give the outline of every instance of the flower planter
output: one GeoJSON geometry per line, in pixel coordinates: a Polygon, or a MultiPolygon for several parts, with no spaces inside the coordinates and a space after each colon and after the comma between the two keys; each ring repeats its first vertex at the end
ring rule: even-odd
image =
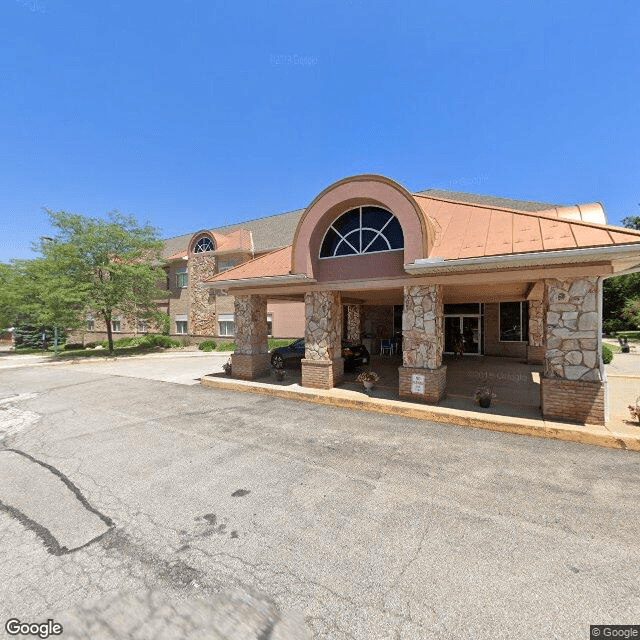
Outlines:
{"type": "Polygon", "coordinates": [[[481,408],[489,408],[491,404],[491,398],[478,398],[478,403],[481,408]]]}
{"type": "Polygon", "coordinates": [[[365,381],[367,380],[363,381],[363,385],[365,389],[365,390],[370,391],[374,388],[375,384],[375,382],[373,381],[365,381]]]}

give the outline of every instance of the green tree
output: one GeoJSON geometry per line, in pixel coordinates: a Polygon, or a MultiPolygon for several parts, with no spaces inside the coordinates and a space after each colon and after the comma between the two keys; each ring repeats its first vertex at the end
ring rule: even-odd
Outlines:
{"type": "Polygon", "coordinates": [[[43,257],[24,266],[27,286],[32,286],[35,297],[32,307],[25,308],[28,315],[37,317],[43,323],[74,328],[83,325],[88,309],[100,315],[105,322],[110,352],[113,352],[112,320],[117,312],[128,318],[143,318],[161,322],[161,313],[157,310],[156,301],[164,295],[158,285],[164,278],[160,253],[163,245],[158,230],[148,225],[140,225],[135,218],[114,212],[110,213],[107,220],[47,210],[52,225],[57,233],[53,239],[42,238],[33,246],[43,257]]]}
{"type": "MultiPolygon", "coordinates": [[[[603,287],[603,317],[605,329],[609,331],[614,330],[637,329],[640,325],[640,314],[638,310],[640,306],[640,273],[633,273],[605,279],[603,287]]],[[[620,221],[624,227],[640,231],[640,216],[627,216],[620,221]]]]}

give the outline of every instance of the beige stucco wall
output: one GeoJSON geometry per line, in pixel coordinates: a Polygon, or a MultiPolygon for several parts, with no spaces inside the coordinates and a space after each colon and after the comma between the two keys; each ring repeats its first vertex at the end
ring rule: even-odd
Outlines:
{"type": "Polygon", "coordinates": [[[305,315],[304,303],[300,302],[269,302],[267,312],[273,314],[272,334],[274,338],[299,338],[304,336],[305,332],[305,315]]]}

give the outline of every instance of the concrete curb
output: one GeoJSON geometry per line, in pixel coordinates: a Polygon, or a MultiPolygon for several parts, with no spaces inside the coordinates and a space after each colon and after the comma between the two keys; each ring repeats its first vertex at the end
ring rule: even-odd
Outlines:
{"type": "Polygon", "coordinates": [[[640,452],[640,437],[610,431],[605,427],[598,425],[583,425],[496,415],[488,416],[479,412],[458,410],[409,402],[374,398],[360,399],[348,397],[337,392],[302,388],[290,389],[262,383],[210,376],[203,376],[200,383],[204,387],[243,392],[326,405],[343,408],[401,416],[408,418],[529,436],[561,440],[610,448],[640,452]]]}

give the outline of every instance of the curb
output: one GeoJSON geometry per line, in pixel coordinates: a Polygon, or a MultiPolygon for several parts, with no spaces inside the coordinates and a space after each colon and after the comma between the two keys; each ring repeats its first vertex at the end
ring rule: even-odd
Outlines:
{"type": "Polygon", "coordinates": [[[372,398],[364,400],[337,396],[322,390],[300,389],[292,390],[261,383],[207,376],[202,376],[201,383],[202,387],[242,392],[363,411],[401,416],[414,419],[521,435],[560,440],[609,448],[640,452],[640,436],[635,436],[607,431],[605,427],[594,425],[583,426],[575,424],[493,415],[489,418],[484,414],[472,411],[464,411],[410,402],[372,398]]]}

